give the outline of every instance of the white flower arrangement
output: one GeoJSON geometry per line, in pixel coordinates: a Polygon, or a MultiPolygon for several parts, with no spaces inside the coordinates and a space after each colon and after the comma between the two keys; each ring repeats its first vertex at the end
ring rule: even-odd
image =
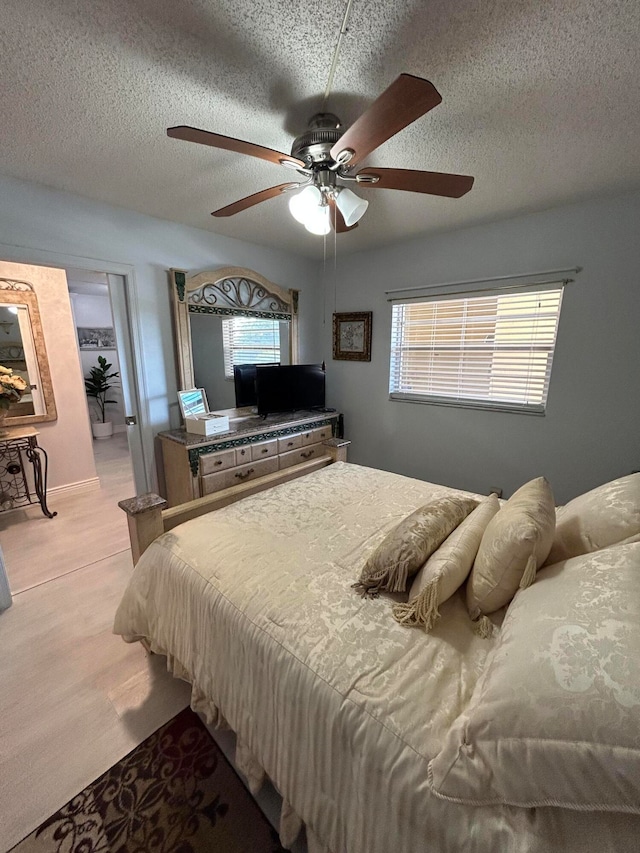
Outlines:
{"type": "Polygon", "coordinates": [[[0,414],[7,411],[12,403],[19,401],[27,389],[27,384],[23,378],[18,375],[14,375],[13,370],[0,364],[0,414]]]}

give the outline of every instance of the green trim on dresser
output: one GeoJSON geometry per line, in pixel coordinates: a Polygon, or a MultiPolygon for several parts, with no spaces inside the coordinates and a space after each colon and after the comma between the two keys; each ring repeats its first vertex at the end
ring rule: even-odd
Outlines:
{"type": "Polygon", "coordinates": [[[333,435],[337,427],[337,421],[326,418],[321,420],[306,423],[303,427],[297,426],[288,427],[263,433],[256,434],[246,437],[231,439],[202,447],[188,449],[189,462],[193,477],[198,477],[199,459],[201,455],[233,448],[240,446],[299,433],[325,426],[331,426],[333,435]]]}

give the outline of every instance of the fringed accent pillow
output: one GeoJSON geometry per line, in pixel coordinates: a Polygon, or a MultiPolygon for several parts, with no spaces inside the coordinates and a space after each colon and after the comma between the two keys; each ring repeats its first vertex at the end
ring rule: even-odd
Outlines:
{"type": "Polygon", "coordinates": [[[412,577],[426,560],[477,505],[477,500],[456,496],[439,498],[419,508],[397,525],[383,540],[364,565],[358,582],[352,585],[363,597],[376,597],[381,590],[396,592],[405,591],[408,578],[412,577]]]}
{"type": "Polygon", "coordinates": [[[397,604],[393,607],[393,615],[398,622],[410,626],[422,626],[428,633],[439,617],[439,606],[454,594],[457,589],[464,583],[472,567],[484,532],[488,524],[498,511],[500,506],[497,495],[490,495],[481,502],[461,523],[429,558],[414,578],[409,595],[409,602],[397,604]]]}
{"type": "Polygon", "coordinates": [[[525,588],[534,582],[537,570],[549,554],[555,531],[555,508],[553,495],[550,485],[543,476],[527,483],[515,492],[488,524],[481,541],[467,585],[467,604],[472,619],[494,612],[511,600],[519,588],[525,588]]]}

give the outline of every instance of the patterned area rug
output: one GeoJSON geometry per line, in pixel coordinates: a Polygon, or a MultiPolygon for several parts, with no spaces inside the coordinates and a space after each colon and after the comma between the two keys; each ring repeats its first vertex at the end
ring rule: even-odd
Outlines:
{"type": "Polygon", "coordinates": [[[276,834],[198,717],[190,709],[186,709],[148,738],[128,755],[69,802],[14,848],[9,853],[285,853],[276,834]]]}

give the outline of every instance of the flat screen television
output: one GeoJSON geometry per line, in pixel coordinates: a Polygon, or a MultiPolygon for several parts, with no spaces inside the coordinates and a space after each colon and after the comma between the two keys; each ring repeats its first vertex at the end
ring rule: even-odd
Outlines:
{"type": "MultiPolygon", "coordinates": [[[[256,406],[257,402],[256,391],[256,369],[258,365],[254,363],[247,363],[249,364],[234,365],[234,376],[235,404],[236,408],[252,406],[256,406]]],[[[275,367],[279,366],[279,363],[270,363],[264,366],[275,367]]]]}
{"type": "Polygon", "coordinates": [[[325,404],[325,372],[322,364],[308,364],[304,365],[283,365],[276,367],[257,365],[256,377],[257,409],[260,415],[317,408],[323,408],[325,404]]]}

